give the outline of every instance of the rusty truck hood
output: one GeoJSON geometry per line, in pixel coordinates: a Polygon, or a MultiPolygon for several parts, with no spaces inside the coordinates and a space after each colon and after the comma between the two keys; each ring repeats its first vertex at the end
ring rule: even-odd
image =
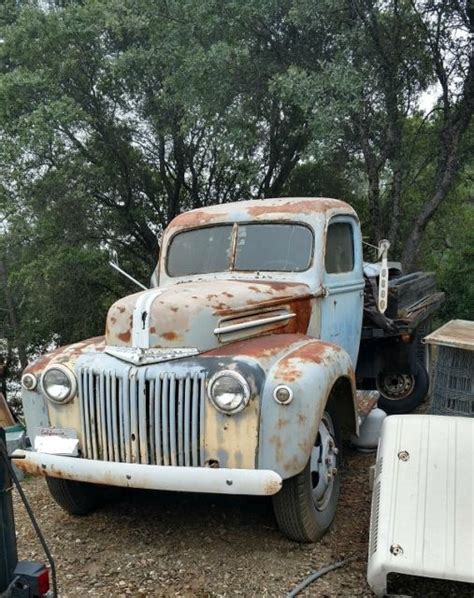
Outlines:
{"type": "Polygon", "coordinates": [[[268,333],[306,333],[309,323],[312,296],[306,284],[269,281],[214,280],[179,284],[158,288],[128,296],[114,303],[108,312],[106,328],[106,342],[107,346],[147,348],[193,348],[201,352],[209,350],[225,343],[253,337],[268,333]]]}

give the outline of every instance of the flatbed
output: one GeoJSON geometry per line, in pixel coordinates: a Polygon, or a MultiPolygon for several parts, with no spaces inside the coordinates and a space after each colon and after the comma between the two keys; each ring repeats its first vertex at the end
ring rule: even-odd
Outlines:
{"type": "Polygon", "coordinates": [[[388,284],[388,303],[386,311],[383,315],[377,307],[377,277],[367,277],[364,294],[364,314],[359,355],[356,372],[359,389],[378,389],[381,394],[380,406],[389,414],[410,412],[419,405],[427,395],[429,387],[429,379],[424,358],[425,348],[421,343],[422,337],[429,332],[431,319],[444,300],[444,293],[437,291],[434,272],[416,272],[405,275],[399,274],[392,277],[388,284]]]}

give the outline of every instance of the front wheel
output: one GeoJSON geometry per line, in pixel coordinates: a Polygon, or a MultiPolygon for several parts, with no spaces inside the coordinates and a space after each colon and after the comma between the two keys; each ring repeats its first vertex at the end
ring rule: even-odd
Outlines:
{"type": "Polygon", "coordinates": [[[103,495],[98,486],[93,484],[65,479],[50,477],[46,477],[48,488],[55,502],[71,515],[86,515],[104,503],[103,495]]]}
{"type": "Polygon", "coordinates": [[[284,481],[282,489],[273,498],[273,505],[276,518],[279,528],[288,538],[300,542],[315,542],[323,536],[330,526],[334,518],[340,491],[340,475],[338,471],[341,462],[339,429],[334,416],[329,411],[325,411],[319,427],[317,437],[307,464],[301,473],[284,481]]]}
{"type": "Polygon", "coordinates": [[[412,411],[422,403],[429,391],[429,376],[423,364],[418,363],[415,370],[414,374],[407,374],[396,372],[382,372],[377,378],[376,383],[377,389],[380,393],[380,397],[377,405],[389,415],[396,414],[408,413],[412,411]]]}

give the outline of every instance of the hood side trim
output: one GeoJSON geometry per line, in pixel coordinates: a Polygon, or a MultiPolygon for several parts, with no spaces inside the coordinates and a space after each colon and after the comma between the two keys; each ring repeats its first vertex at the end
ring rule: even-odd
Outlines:
{"type": "Polygon", "coordinates": [[[214,330],[214,334],[218,335],[221,334],[238,331],[258,326],[276,322],[290,319],[296,317],[296,313],[288,313],[269,317],[256,319],[250,321],[233,324],[226,326],[218,327],[214,330]]]}

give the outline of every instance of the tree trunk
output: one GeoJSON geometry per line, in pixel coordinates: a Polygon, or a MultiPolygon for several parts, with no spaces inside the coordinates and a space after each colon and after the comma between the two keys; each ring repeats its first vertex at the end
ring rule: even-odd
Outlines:
{"type": "Polygon", "coordinates": [[[456,174],[458,169],[457,158],[457,153],[454,149],[448,159],[440,182],[431,198],[421,211],[415,221],[413,228],[406,241],[403,249],[401,261],[405,272],[413,271],[416,267],[425,229],[437,210],[444,200],[452,186],[456,174]]]}
{"type": "Polygon", "coordinates": [[[435,189],[431,198],[424,206],[416,218],[413,228],[406,241],[402,255],[402,263],[405,271],[412,271],[416,266],[425,229],[453,186],[454,181],[459,168],[459,157],[462,138],[470,123],[472,118],[474,102],[474,60],[471,56],[470,69],[464,89],[464,97],[444,126],[440,134],[441,142],[440,158],[438,164],[435,189]]]}
{"type": "MultiPolygon", "coordinates": [[[[459,157],[462,138],[471,121],[474,108],[474,52],[471,44],[467,70],[462,88],[462,93],[456,106],[451,105],[449,94],[449,83],[441,49],[438,39],[430,41],[437,76],[443,90],[442,99],[444,121],[440,136],[440,151],[434,191],[429,201],[425,204],[415,220],[413,228],[406,241],[402,255],[402,262],[404,269],[408,272],[416,267],[425,229],[451,189],[459,168],[459,157]]],[[[465,22],[472,35],[474,25],[474,12],[470,6],[465,15],[465,22]]]]}
{"type": "Polygon", "coordinates": [[[388,233],[388,238],[390,242],[392,250],[392,252],[395,248],[398,238],[400,223],[400,207],[402,188],[402,170],[397,159],[395,167],[395,170],[393,174],[391,191],[389,204],[390,214],[390,225],[388,233]]]}

